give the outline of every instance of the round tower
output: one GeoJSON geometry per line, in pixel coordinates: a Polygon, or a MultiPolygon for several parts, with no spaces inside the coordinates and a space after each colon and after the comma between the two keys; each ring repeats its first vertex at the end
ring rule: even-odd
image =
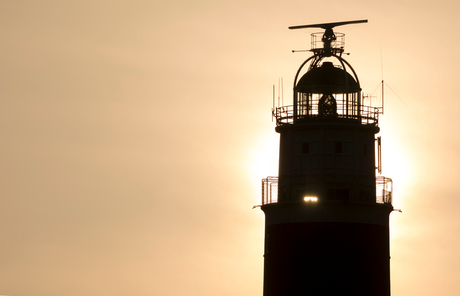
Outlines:
{"type": "Polygon", "coordinates": [[[391,178],[376,177],[376,135],[379,131],[378,120],[381,108],[364,105],[359,80],[351,65],[341,57],[344,51],[343,34],[332,32],[335,26],[366,21],[347,22],[301,26],[292,28],[320,27],[326,30],[319,39],[319,33],[312,34],[312,56],[301,65],[295,76],[293,105],[277,107],[273,113],[276,120],[276,130],[280,136],[279,176],[263,179],[262,209],[266,215],[264,267],[264,296],[317,295],[355,295],[390,296],[389,214],[393,209],[391,202],[391,178]],[[320,39],[323,47],[317,46],[320,39]]]}

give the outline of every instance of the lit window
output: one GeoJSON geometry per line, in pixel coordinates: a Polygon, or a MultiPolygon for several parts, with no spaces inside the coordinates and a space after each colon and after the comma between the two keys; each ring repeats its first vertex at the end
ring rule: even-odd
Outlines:
{"type": "Polygon", "coordinates": [[[317,202],[318,200],[318,198],[313,196],[305,196],[304,199],[305,202],[317,202]]]}

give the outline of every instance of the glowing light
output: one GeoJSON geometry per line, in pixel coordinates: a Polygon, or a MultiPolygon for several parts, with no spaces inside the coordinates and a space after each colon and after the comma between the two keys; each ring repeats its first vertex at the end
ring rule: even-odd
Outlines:
{"type": "Polygon", "coordinates": [[[317,202],[318,200],[318,198],[313,196],[305,196],[304,199],[305,202],[317,202]]]}

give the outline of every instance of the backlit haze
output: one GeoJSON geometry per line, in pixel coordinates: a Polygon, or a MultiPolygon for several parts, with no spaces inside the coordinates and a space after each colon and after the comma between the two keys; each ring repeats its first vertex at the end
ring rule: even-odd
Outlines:
{"type": "Polygon", "coordinates": [[[370,22],[339,27],[334,30],[346,34],[345,57],[356,70],[364,93],[373,93],[383,78],[389,87],[385,87],[385,112],[380,121],[383,156],[383,174],[394,180],[394,207],[403,211],[391,213],[391,256],[392,296],[460,295],[460,176],[459,100],[458,93],[460,4],[452,0],[430,1],[254,1],[250,0],[220,1],[116,1],[54,1],[0,0],[0,192],[1,196],[0,251],[0,294],[13,296],[148,295],[215,295],[262,296],[264,214],[259,210],[261,178],[277,175],[278,137],[271,120],[272,86],[284,78],[284,104],[291,104],[293,76],[302,62],[310,56],[309,52],[291,53],[292,49],[310,49],[310,34],[319,29],[288,30],[288,26],[365,19],[370,22]]]}

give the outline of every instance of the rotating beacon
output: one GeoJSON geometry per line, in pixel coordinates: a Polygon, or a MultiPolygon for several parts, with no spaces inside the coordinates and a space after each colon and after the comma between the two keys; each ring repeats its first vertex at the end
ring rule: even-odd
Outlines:
{"type": "Polygon", "coordinates": [[[384,108],[364,105],[358,78],[352,67],[342,56],[344,52],[344,34],[332,32],[335,26],[367,22],[367,20],[341,22],[291,27],[289,29],[312,28],[323,28],[325,33],[312,33],[312,55],[302,64],[296,74],[294,82],[293,105],[274,107],[273,115],[276,120],[276,130],[280,135],[279,176],[262,179],[262,209],[265,214],[264,279],[263,296],[291,296],[304,295],[327,296],[331,295],[376,296],[390,296],[389,214],[393,211],[392,200],[392,180],[381,176],[376,177],[376,171],[381,174],[380,153],[380,137],[375,136],[379,132],[378,119],[384,108]]]}

